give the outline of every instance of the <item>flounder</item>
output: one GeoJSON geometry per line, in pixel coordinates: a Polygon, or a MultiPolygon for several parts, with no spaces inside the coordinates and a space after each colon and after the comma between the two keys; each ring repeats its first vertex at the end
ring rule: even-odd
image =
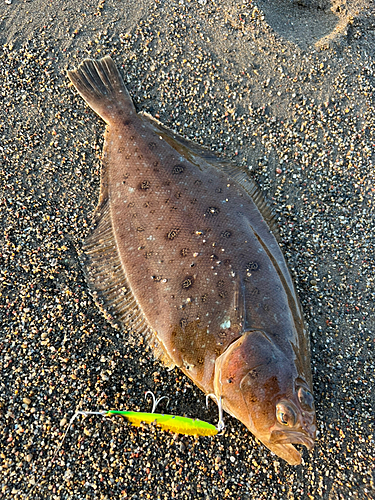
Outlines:
{"type": "Polygon", "coordinates": [[[238,419],[271,451],[293,465],[301,463],[301,455],[292,444],[303,444],[309,449],[313,448],[316,430],[311,371],[309,339],[294,286],[278,243],[271,213],[256,187],[243,171],[225,163],[209,151],[173,133],[148,116],[137,113],[120,74],[111,58],[105,57],[98,61],[86,60],[75,70],[68,72],[69,78],[85,101],[107,124],[103,154],[100,197],[96,213],[96,228],[83,244],[83,259],[89,284],[97,299],[103,299],[106,315],[113,324],[130,328],[145,336],[157,356],[169,367],[177,366],[206,394],[215,395],[225,411],[238,419]]]}

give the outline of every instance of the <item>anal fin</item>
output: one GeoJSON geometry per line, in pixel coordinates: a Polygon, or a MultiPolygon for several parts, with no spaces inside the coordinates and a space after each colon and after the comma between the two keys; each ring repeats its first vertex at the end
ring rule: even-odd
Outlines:
{"type": "Polygon", "coordinates": [[[80,258],[90,290],[96,304],[112,326],[118,329],[125,328],[131,329],[144,336],[147,342],[153,350],[155,357],[159,359],[167,366],[172,368],[174,364],[160,344],[156,334],[149,325],[128,283],[118,252],[112,227],[108,203],[106,200],[100,207],[96,214],[96,226],[92,234],[85,239],[82,247],[83,253],[80,258]]]}

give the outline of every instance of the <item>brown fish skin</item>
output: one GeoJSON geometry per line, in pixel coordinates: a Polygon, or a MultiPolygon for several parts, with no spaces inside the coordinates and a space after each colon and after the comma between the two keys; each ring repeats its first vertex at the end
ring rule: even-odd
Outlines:
{"type": "Polygon", "coordinates": [[[312,449],[316,433],[311,373],[309,341],[297,296],[282,253],[270,228],[269,211],[246,174],[220,162],[214,155],[166,130],[159,124],[137,113],[120,75],[110,57],[97,61],[85,60],[77,70],[67,72],[69,78],[84,99],[107,123],[99,204],[97,210],[97,228],[85,243],[87,274],[92,290],[103,298],[114,322],[131,325],[137,332],[145,334],[157,355],[169,366],[177,366],[207,394],[214,394],[221,399],[223,408],[246,425],[252,433],[272,451],[292,465],[301,463],[301,455],[292,444],[300,443],[312,449]]]}

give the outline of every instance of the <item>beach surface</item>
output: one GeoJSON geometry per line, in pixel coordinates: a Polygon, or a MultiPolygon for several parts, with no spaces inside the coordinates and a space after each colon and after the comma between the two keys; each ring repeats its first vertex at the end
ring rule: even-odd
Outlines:
{"type": "Polygon", "coordinates": [[[260,500],[375,499],[374,477],[375,263],[375,113],[375,8],[371,0],[331,2],[304,1],[305,6],[288,1],[180,0],[153,0],[45,1],[1,0],[0,13],[0,498],[30,499],[255,499],[260,500]],[[73,69],[85,58],[98,58],[110,54],[121,71],[137,110],[150,113],[171,129],[249,170],[276,214],[283,250],[295,282],[311,336],[312,366],[319,435],[313,452],[303,451],[303,464],[294,468],[272,454],[240,423],[226,414],[223,435],[196,438],[163,432],[154,426],[132,427],[119,417],[77,417],[54,461],[50,463],[76,410],[96,411],[106,409],[152,411],[146,390],[170,399],[160,403],[158,410],[217,423],[217,407],[211,402],[207,410],[204,395],[177,369],[169,371],[154,359],[149,347],[133,333],[117,331],[109,325],[91,297],[79,259],[83,239],[90,233],[93,212],[98,200],[104,125],[69,85],[65,69],[73,69]]]}

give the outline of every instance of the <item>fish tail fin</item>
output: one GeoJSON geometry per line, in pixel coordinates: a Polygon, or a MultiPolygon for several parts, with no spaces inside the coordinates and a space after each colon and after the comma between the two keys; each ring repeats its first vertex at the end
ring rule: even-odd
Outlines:
{"type": "Polygon", "coordinates": [[[67,71],[67,75],[79,93],[90,107],[108,124],[112,123],[123,115],[130,115],[136,112],[133,103],[120,74],[115,64],[109,55],[99,60],[95,60],[85,59],[76,70],[67,71]]]}

